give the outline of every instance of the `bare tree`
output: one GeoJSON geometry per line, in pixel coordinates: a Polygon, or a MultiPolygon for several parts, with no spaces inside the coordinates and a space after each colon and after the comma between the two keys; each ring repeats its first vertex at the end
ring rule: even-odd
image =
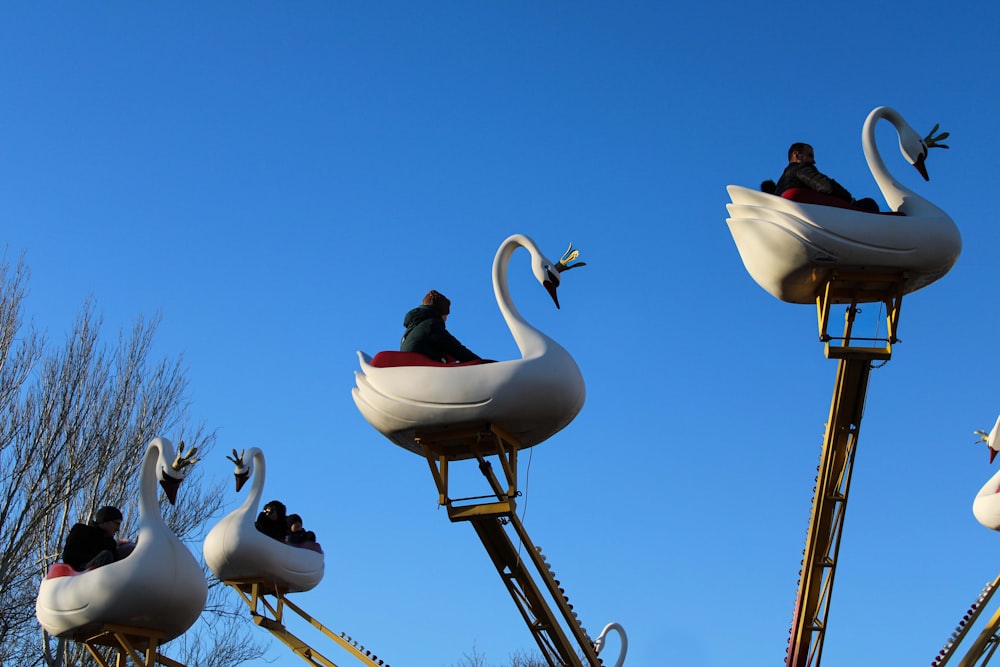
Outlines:
{"type": "MultiPolygon", "coordinates": [[[[70,525],[88,519],[94,509],[106,503],[122,507],[127,519],[121,530],[126,536],[134,530],[139,465],[148,442],[159,434],[207,451],[214,442],[214,433],[188,423],[187,381],[180,358],[152,361],[152,345],[158,321],[139,318],[131,330],[120,334],[115,346],[101,344],[101,320],[88,300],[62,345],[55,347],[22,320],[29,273],[22,258],[14,265],[0,258],[0,536],[0,664],[72,667],[97,664],[81,645],[45,635],[34,618],[34,605],[40,580],[58,556],[70,525]]],[[[184,654],[170,656],[192,666],[229,667],[260,657],[264,650],[250,638],[249,624],[237,617],[237,602],[226,596],[222,586],[212,586],[207,611],[193,629],[167,646],[184,654]]],[[[222,486],[205,483],[197,469],[186,478],[177,506],[162,506],[165,522],[184,540],[195,544],[204,536],[206,520],[222,509],[222,486]]]]}
{"type": "Polygon", "coordinates": [[[541,655],[536,653],[526,653],[522,651],[518,651],[510,655],[508,661],[502,665],[493,665],[487,661],[486,656],[479,651],[477,646],[474,643],[471,651],[464,654],[462,659],[451,667],[550,667],[541,655]]]}

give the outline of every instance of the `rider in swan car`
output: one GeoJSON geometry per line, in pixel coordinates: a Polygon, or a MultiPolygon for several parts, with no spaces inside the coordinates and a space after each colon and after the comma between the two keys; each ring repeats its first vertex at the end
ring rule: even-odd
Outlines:
{"type": "Polygon", "coordinates": [[[62,553],[62,561],[81,572],[91,568],[105,565],[119,559],[119,543],[114,537],[122,523],[123,515],[116,507],[106,506],[100,508],[89,523],[77,523],[71,529],[67,537],[62,553]]]}
{"type": "Polygon", "coordinates": [[[450,300],[439,292],[432,290],[423,298],[422,305],[405,313],[403,324],[406,329],[400,345],[400,351],[419,353],[436,361],[447,362],[455,361],[464,362],[480,360],[481,358],[463,345],[446,330],[446,322],[450,309],[450,300]]]}
{"type": "Polygon", "coordinates": [[[830,195],[843,200],[858,208],[872,212],[878,212],[878,204],[871,198],[855,200],[847,190],[835,180],[819,172],[815,165],[815,154],[812,146],[802,142],[796,142],[791,145],[788,151],[788,163],[772,192],[767,186],[774,183],[766,180],[761,189],[780,196],[787,190],[795,188],[803,188],[830,195]]]}

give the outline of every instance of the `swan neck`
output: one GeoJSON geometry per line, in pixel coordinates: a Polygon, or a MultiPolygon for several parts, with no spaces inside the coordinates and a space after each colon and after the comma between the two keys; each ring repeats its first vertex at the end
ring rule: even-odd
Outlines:
{"type": "Polygon", "coordinates": [[[891,211],[899,211],[905,200],[917,195],[897,181],[891,174],[886,166],[878,148],[875,137],[875,127],[880,119],[884,119],[890,122],[899,134],[900,128],[905,122],[901,115],[893,109],[886,107],[878,107],[869,114],[863,126],[862,141],[864,154],[870,170],[891,211]]]}
{"type": "Polygon", "coordinates": [[[541,333],[533,327],[522,317],[511,299],[507,278],[509,262],[515,250],[519,247],[526,248],[534,260],[542,256],[532,239],[520,234],[515,234],[506,239],[499,249],[493,263],[493,283],[496,300],[502,315],[524,359],[535,351],[535,345],[545,339],[541,333]]]}
{"type": "Polygon", "coordinates": [[[623,626],[616,622],[612,622],[605,626],[598,638],[603,648],[603,643],[606,639],[608,633],[613,630],[618,634],[621,644],[618,657],[613,667],[623,667],[628,649],[628,638],[623,626]]]}
{"type": "Polygon", "coordinates": [[[158,467],[168,468],[166,461],[173,456],[173,451],[165,451],[167,445],[156,438],[147,448],[141,465],[140,474],[139,496],[140,526],[149,525],[160,525],[165,526],[160,509],[158,498],[158,467]]]}
{"type": "Polygon", "coordinates": [[[266,478],[266,467],[263,452],[257,448],[252,448],[247,452],[250,456],[250,464],[251,486],[249,494],[240,507],[251,516],[251,520],[255,519],[256,512],[262,497],[264,485],[266,478]]]}

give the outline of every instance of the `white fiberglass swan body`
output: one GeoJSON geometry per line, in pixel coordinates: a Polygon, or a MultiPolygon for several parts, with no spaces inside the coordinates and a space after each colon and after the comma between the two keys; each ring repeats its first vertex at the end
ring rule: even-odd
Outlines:
{"type": "Polygon", "coordinates": [[[254,447],[241,454],[233,453],[238,492],[245,481],[252,476],[251,490],[242,504],[213,527],[204,540],[203,553],[206,563],[215,576],[224,581],[264,579],[282,593],[307,591],[315,587],[323,579],[325,564],[324,555],[317,544],[315,549],[282,543],[257,530],[255,523],[263,491],[266,475],[265,459],[261,449],[254,447]]]}
{"type": "MultiPolygon", "coordinates": [[[[973,514],[980,523],[988,528],[1000,531],[1000,472],[996,472],[986,483],[977,494],[973,502],[973,514]]],[[[999,416],[993,428],[985,439],[989,447],[991,463],[1000,447],[1000,418],[999,416]]]]}
{"type": "Polygon", "coordinates": [[[569,265],[579,254],[571,248],[557,264],[549,261],[529,237],[515,233],[502,243],[494,259],[492,277],[497,304],[520,350],[522,358],[475,365],[378,367],[368,355],[359,352],[361,371],[356,373],[356,387],[351,391],[357,407],[371,425],[395,443],[418,454],[422,452],[413,439],[416,433],[489,423],[493,423],[518,439],[521,447],[533,446],[547,439],[570,423],[581,409],[585,399],[585,388],[582,374],[570,354],[556,342],[528,323],[514,306],[508,290],[507,273],[510,258],[518,247],[530,252],[532,273],[546,287],[558,307],[556,292],[561,272],[584,264],[569,265]]]}
{"type": "Polygon", "coordinates": [[[816,293],[833,269],[877,274],[906,272],[905,293],[917,290],[944,276],[956,262],[961,250],[961,236],[953,221],[944,211],[900,184],[888,171],[876,146],[874,129],[877,121],[884,118],[896,128],[903,156],[927,179],[924,163],[928,148],[937,146],[936,140],[945,136],[922,139],[894,109],[878,106],[865,120],[862,135],[863,150],[870,169],[893,215],[799,202],[739,186],[727,187],[731,200],[727,222],[746,269],[757,283],[776,298],[791,303],[815,303],[816,293]]]}
{"type": "Polygon", "coordinates": [[[163,641],[168,641],[185,632],[197,619],[203,610],[207,596],[207,585],[203,571],[193,555],[164,522],[157,499],[157,480],[163,485],[173,503],[178,478],[166,473],[171,469],[177,472],[193,461],[177,459],[171,442],[163,438],[154,438],[147,447],[140,471],[140,517],[135,548],[126,558],[79,574],[66,564],[55,564],[41,584],[36,604],[36,617],[44,629],[53,636],[74,638],[85,634],[105,624],[117,624],[148,629],[164,633],[163,641]]]}

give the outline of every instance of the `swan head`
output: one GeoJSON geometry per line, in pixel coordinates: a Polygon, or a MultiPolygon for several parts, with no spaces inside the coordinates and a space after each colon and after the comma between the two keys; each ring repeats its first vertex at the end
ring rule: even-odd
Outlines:
{"type": "Polygon", "coordinates": [[[182,440],[179,450],[170,466],[162,466],[158,472],[158,479],[161,487],[166,495],[169,502],[173,505],[176,501],[177,490],[194,464],[200,460],[196,458],[197,450],[196,446],[185,453],[185,446],[182,440]]]}
{"type": "Polygon", "coordinates": [[[1000,451],[1000,416],[991,430],[988,434],[985,430],[976,430],[975,434],[979,436],[978,442],[986,442],[988,446],[990,457],[990,463],[992,463],[998,451],[1000,451]]]}
{"type": "Polygon", "coordinates": [[[546,289],[558,309],[559,305],[557,293],[557,289],[560,283],[560,274],[570,269],[586,266],[585,262],[570,263],[578,258],[580,252],[573,248],[571,243],[566,251],[558,262],[554,263],[539,254],[533,258],[532,269],[536,278],[546,289]]]}
{"type": "Polygon", "coordinates": [[[227,459],[234,463],[235,467],[234,473],[235,479],[236,491],[239,492],[248,480],[250,478],[251,470],[250,466],[245,461],[245,449],[239,452],[235,449],[232,449],[232,456],[226,456],[227,459]]]}
{"type": "Polygon", "coordinates": [[[899,139],[900,150],[906,160],[912,164],[926,181],[930,179],[924,164],[930,148],[950,148],[945,144],[939,143],[949,136],[948,131],[935,135],[939,128],[937,123],[926,137],[921,138],[917,132],[904,122],[897,128],[899,139]]]}

